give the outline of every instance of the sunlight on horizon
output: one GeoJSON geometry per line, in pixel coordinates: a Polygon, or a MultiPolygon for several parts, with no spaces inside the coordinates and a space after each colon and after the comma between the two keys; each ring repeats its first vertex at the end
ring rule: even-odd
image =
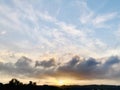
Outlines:
{"type": "Polygon", "coordinates": [[[58,83],[58,85],[65,85],[66,84],[64,80],[59,80],[58,83]]]}

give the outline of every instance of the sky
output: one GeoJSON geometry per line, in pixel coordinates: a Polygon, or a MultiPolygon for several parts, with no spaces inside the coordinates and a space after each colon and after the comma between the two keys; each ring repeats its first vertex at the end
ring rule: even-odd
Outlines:
{"type": "Polygon", "coordinates": [[[95,84],[111,84],[120,85],[120,38],[120,5],[119,7],[120,0],[60,0],[0,0],[0,78],[1,76],[0,82],[8,82],[12,78],[16,78],[24,82],[28,82],[30,80],[35,81],[39,84],[60,85],[66,84],[67,85],[80,84],[78,85],[95,84]]]}

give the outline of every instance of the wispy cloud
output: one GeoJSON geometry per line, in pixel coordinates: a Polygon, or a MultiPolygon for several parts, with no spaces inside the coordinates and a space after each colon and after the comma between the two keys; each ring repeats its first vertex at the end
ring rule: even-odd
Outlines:
{"type": "Polygon", "coordinates": [[[117,14],[118,13],[110,13],[103,15],[99,15],[94,18],[96,19],[93,19],[93,25],[98,26],[104,25],[105,23],[115,18],[116,18],[117,14]]]}
{"type": "MultiPolygon", "coordinates": [[[[48,47],[47,51],[51,51],[48,49],[55,49],[59,46],[62,45],[62,48],[60,46],[60,50],[61,49],[70,48],[67,46],[74,47],[75,47],[79,45],[81,47],[82,45],[82,48],[90,42],[93,41],[95,44],[94,40],[96,39],[92,38],[90,39],[86,32],[86,31],[83,30],[83,28],[77,29],[77,26],[72,24],[67,24],[66,22],[60,21],[56,18],[52,16],[46,11],[45,12],[34,9],[33,5],[31,3],[25,2],[14,1],[13,3],[14,3],[16,8],[12,8],[7,6],[8,5],[2,5],[1,8],[2,8],[3,7],[7,9],[3,11],[2,9],[1,10],[4,15],[6,15],[6,17],[2,18],[2,20],[6,20],[5,23],[1,21],[1,23],[5,26],[7,22],[8,24],[10,30],[14,30],[12,36],[11,38],[11,35],[10,38],[13,39],[15,38],[12,38],[15,34],[14,33],[15,33],[21,37],[23,37],[23,39],[20,39],[19,42],[16,42],[16,39],[14,43],[12,40],[12,46],[16,47],[16,49],[21,50],[21,48],[23,48],[29,52],[32,48],[30,47],[34,47],[33,49],[37,47],[41,50],[39,46],[41,46],[48,47]],[[49,23],[53,25],[52,29],[47,23],[49,23]],[[42,24],[42,22],[45,22],[45,24],[42,24]],[[61,38],[58,38],[60,34],[61,38]],[[7,21],[11,22],[9,24],[7,21]],[[52,41],[54,43],[51,43],[51,39],[52,41]],[[25,5],[25,6],[22,5],[26,4],[25,5]],[[10,11],[10,15],[9,13],[10,11]],[[12,17],[13,16],[15,17],[12,17]],[[18,32],[20,33],[17,33],[18,32]]],[[[11,44],[11,40],[10,41],[9,43],[11,44]]],[[[100,40],[98,41],[102,43],[100,40]]],[[[93,44],[94,46],[92,47],[95,47],[95,45],[93,44]]],[[[45,48],[44,51],[46,51],[45,48]]],[[[85,46],[84,48],[86,48],[85,46]]],[[[72,49],[71,51],[73,51],[72,49]]]]}
{"type": "Polygon", "coordinates": [[[6,31],[2,31],[1,30],[0,35],[3,35],[7,33],[6,31]]]}

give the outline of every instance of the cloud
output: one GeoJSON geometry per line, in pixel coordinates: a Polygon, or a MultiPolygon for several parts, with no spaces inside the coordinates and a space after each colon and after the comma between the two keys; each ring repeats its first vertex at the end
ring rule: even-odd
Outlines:
{"type": "MultiPolygon", "coordinates": [[[[97,49],[98,49],[99,46],[103,48],[105,48],[105,43],[91,35],[91,33],[86,31],[90,28],[89,27],[83,28],[84,27],[79,27],[79,25],[68,23],[66,21],[60,20],[60,19],[56,17],[47,10],[43,10],[39,7],[40,5],[36,9],[36,3],[24,1],[21,2],[19,1],[14,0],[10,2],[14,5],[13,6],[9,5],[6,3],[2,4],[1,2],[0,10],[4,17],[1,16],[1,22],[6,31],[7,33],[8,31],[7,37],[2,37],[6,39],[5,40],[1,39],[1,45],[5,47],[7,50],[29,54],[35,54],[32,56],[37,55],[43,53],[43,54],[47,52],[52,52],[60,54],[59,52],[70,53],[74,51],[75,53],[77,48],[78,51],[78,49],[84,51],[84,56],[87,55],[87,56],[94,55],[94,51],[95,53],[99,53],[97,49]],[[4,11],[3,9],[4,7],[4,11]],[[59,46],[59,50],[58,48],[59,46]]],[[[92,20],[87,19],[92,17],[92,13],[88,10],[90,10],[87,6],[86,2],[80,1],[79,4],[81,5],[79,5],[81,9],[79,10],[82,10],[82,8],[85,8],[86,11],[81,11],[81,12],[81,16],[83,12],[85,15],[91,15],[89,18],[89,16],[85,16],[85,18],[83,13],[83,20],[84,22],[84,19],[89,20],[85,22],[88,22],[92,20]]],[[[80,51],[76,53],[81,53],[81,51],[80,51]]],[[[47,6],[46,2],[45,5],[43,6],[47,6]]]]}
{"type": "MultiPolygon", "coordinates": [[[[59,72],[63,73],[63,77],[65,73],[66,75],[67,73],[66,77],[69,77],[67,76],[79,79],[85,79],[83,80],[90,79],[105,79],[110,78],[114,79],[113,78],[115,79],[115,76],[111,73],[116,69],[118,68],[113,68],[114,65],[119,65],[120,59],[120,58],[119,58],[116,56],[110,56],[112,57],[107,57],[109,58],[105,61],[107,62],[101,63],[103,62],[98,61],[98,59],[90,58],[86,58],[85,60],[85,58],[81,60],[81,59],[78,60],[76,61],[76,58],[73,58],[73,59],[68,62],[68,63],[63,65],[62,67],[61,65],[58,69],[58,73],[59,72]],[[72,63],[70,62],[75,62],[75,63],[70,64],[72,63]]],[[[120,72],[118,73],[117,71],[117,74],[119,74],[120,72]]],[[[78,59],[78,56],[77,58],[78,59]]]]}
{"type": "Polygon", "coordinates": [[[19,59],[18,60],[16,63],[10,63],[12,62],[4,63],[1,62],[0,65],[1,69],[0,67],[1,72],[8,74],[10,76],[19,77],[23,76],[24,77],[31,76],[30,72],[31,74],[34,70],[34,69],[31,64],[32,64],[32,61],[28,58],[24,56],[19,59]]]}
{"type": "Polygon", "coordinates": [[[80,16],[79,21],[80,19],[80,23],[84,25],[89,24],[92,19],[94,15],[94,12],[88,7],[88,3],[84,0],[78,1],[79,0],[75,1],[75,5],[79,8],[80,16]]]}
{"type": "Polygon", "coordinates": [[[55,62],[55,61],[52,57],[50,60],[46,61],[47,60],[40,61],[36,61],[35,66],[38,67],[40,66],[45,68],[49,68],[56,65],[55,62]]]}
{"type": "Polygon", "coordinates": [[[2,31],[1,30],[0,35],[5,35],[7,32],[6,31],[2,31]]]}
{"type": "Polygon", "coordinates": [[[94,21],[92,21],[94,26],[98,25],[97,26],[103,25],[107,22],[113,19],[117,16],[117,13],[115,12],[113,13],[109,13],[101,15],[96,16],[93,20],[94,21]]]}
{"type": "Polygon", "coordinates": [[[120,58],[117,56],[111,56],[111,58],[110,56],[106,62],[105,61],[105,66],[110,66],[120,62],[120,58]]]}
{"type": "Polygon", "coordinates": [[[5,73],[9,73],[10,75],[10,73],[13,74],[10,72],[14,72],[14,64],[12,63],[6,63],[0,62],[0,71],[4,73],[5,71],[5,73]]]}
{"type": "Polygon", "coordinates": [[[28,68],[32,66],[30,65],[32,62],[32,60],[24,56],[23,56],[19,59],[18,60],[15,64],[15,66],[17,66],[19,68],[28,68]]]}
{"type": "Polygon", "coordinates": [[[105,58],[104,57],[104,62],[100,61],[98,60],[100,59],[90,58],[92,57],[86,58],[82,58],[78,56],[74,56],[72,59],[65,63],[58,63],[53,59],[52,59],[45,61],[34,61],[24,56],[19,59],[18,59],[16,63],[9,63],[11,62],[6,63],[0,62],[0,73],[5,73],[9,75],[10,76],[21,77],[25,77],[30,78],[28,77],[37,78],[41,79],[41,77],[48,78],[46,77],[57,78],[62,77],[67,78],[71,77],[75,79],[83,80],[87,80],[91,79],[96,80],[101,79],[99,80],[105,79],[109,79],[110,78],[114,80],[119,79],[120,72],[119,72],[118,68],[120,64],[120,58],[117,56],[113,56],[105,58]],[[42,67],[44,68],[41,68],[42,67]]]}
{"type": "MultiPolygon", "coordinates": [[[[110,22],[111,21],[117,18],[118,18],[118,12],[114,12],[102,13],[95,13],[97,12],[93,9],[90,8],[92,7],[90,7],[88,2],[86,1],[78,1],[75,3],[76,5],[80,10],[79,9],[80,14],[79,19],[81,24],[86,26],[87,27],[91,26],[91,27],[95,29],[96,28],[108,28],[112,27],[108,25],[108,20],[110,22]]],[[[102,2],[103,6],[106,2],[106,1],[103,3],[102,2]]],[[[101,8],[97,8],[95,9],[99,9],[101,8]]]]}
{"type": "Polygon", "coordinates": [[[96,69],[98,64],[100,63],[98,62],[93,58],[84,59],[80,59],[77,57],[75,57],[66,64],[60,67],[59,68],[58,70],[63,73],[66,73],[67,71],[68,76],[71,75],[69,76],[73,75],[74,78],[79,78],[79,79],[81,78],[86,79],[84,78],[89,79],[89,75],[91,79],[92,78],[91,74],[93,74],[95,70],[96,69]]]}

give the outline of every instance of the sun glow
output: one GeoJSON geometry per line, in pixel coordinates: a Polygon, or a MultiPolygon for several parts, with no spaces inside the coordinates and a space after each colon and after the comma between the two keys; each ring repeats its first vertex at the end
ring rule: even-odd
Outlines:
{"type": "Polygon", "coordinates": [[[58,83],[58,85],[64,85],[65,83],[65,81],[63,80],[59,80],[58,83]]]}
{"type": "Polygon", "coordinates": [[[72,81],[68,79],[64,78],[49,78],[46,80],[50,82],[45,84],[47,84],[60,86],[65,85],[71,85],[71,83],[73,80],[72,81]]]}

